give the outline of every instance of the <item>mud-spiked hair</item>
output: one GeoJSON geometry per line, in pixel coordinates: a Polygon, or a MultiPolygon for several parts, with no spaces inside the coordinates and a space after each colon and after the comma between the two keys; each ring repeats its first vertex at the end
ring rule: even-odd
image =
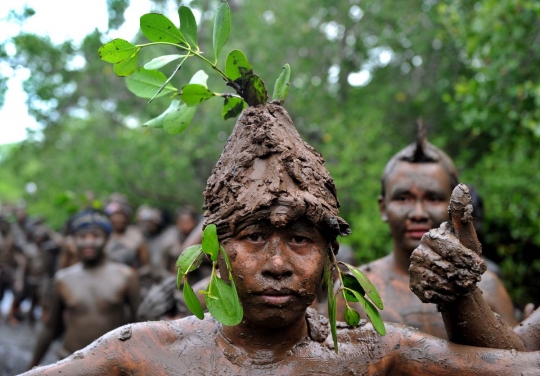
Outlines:
{"type": "Polygon", "coordinates": [[[239,223],[247,223],[268,220],[277,227],[285,226],[290,221],[304,216],[316,226],[329,238],[335,239],[339,235],[347,235],[351,232],[346,221],[339,217],[339,203],[334,182],[325,166],[323,157],[300,137],[291,119],[283,107],[274,103],[247,108],[238,120],[212,173],[208,180],[204,194],[205,224],[213,223],[217,226],[219,238],[224,239],[233,236],[239,223]]]}
{"type": "Polygon", "coordinates": [[[383,198],[385,195],[385,185],[388,177],[399,162],[403,161],[411,163],[437,163],[441,165],[448,174],[450,178],[451,188],[452,189],[459,184],[459,174],[451,158],[444,152],[427,141],[427,129],[422,119],[417,120],[418,125],[417,138],[416,142],[409,145],[394,155],[385,166],[384,172],[381,181],[382,188],[381,193],[383,198]]]}

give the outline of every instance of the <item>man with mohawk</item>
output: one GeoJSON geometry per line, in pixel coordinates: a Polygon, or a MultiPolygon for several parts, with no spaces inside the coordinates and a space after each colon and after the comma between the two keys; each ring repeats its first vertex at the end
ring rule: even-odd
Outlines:
{"type": "MultiPolygon", "coordinates": [[[[386,324],[386,336],[381,336],[365,321],[354,327],[338,324],[337,336],[340,352],[334,350],[329,333],[328,320],[307,308],[313,300],[321,282],[325,261],[331,252],[337,252],[336,236],[349,234],[349,226],[339,215],[336,189],[320,154],[302,140],[285,110],[279,104],[271,103],[247,108],[239,119],[209,180],[204,194],[206,224],[216,224],[220,242],[230,260],[232,275],[244,312],[243,320],[236,326],[222,325],[208,315],[201,322],[193,316],[175,321],[139,323],[112,331],[85,349],[52,366],[33,370],[28,375],[259,375],[420,375],[436,373],[440,375],[499,375],[532,374],[540,368],[540,352],[524,353],[456,345],[396,324],[386,324]]],[[[478,260],[473,258],[471,262],[454,266],[473,279],[478,276],[478,260]]],[[[225,260],[218,261],[221,270],[226,270],[225,260]]]]}
{"type": "MultiPolygon", "coordinates": [[[[448,338],[443,320],[439,311],[435,305],[422,303],[409,288],[409,271],[411,254],[420,244],[420,240],[429,230],[438,228],[444,221],[448,221],[448,205],[453,189],[459,184],[459,174],[451,158],[443,151],[426,141],[426,129],[423,123],[419,121],[417,141],[409,145],[394,155],[386,165],[381,181],[382,189],[378,201],[382,220],[389,225],[393,242],[393,249],[390,254],[361,267],[361,269],[375,285],[385,303],[385,309],[380,315],[386,321],[412,326],[424,332],[444,339],[448,338]]],[[[486,302],[492,310],[500,315],[505,324],[513,328],[518,324],[514,316],[513,304],[503,284],[493,272],[486,271],[478,285],[486,302]]],[[[344,306],[345,302],[340,298],[338,306],[344,306]]],[[[342,311],[338,309],[338,318],[342,311]]]]}

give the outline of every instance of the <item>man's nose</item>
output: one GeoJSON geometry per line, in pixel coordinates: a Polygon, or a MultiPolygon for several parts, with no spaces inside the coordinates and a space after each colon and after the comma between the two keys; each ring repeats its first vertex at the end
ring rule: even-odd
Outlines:
{"type": "Polygon", "coordinates": [[[427,212],[424,205],[424,201],[420,199],[419,199],[415,201],[415,202],[409,213],[409,218],[416,221],[422,221],[427,220],[428,217],[427,212]]]}
{"type": "Polygon", "coordinates": [[[266,259],[262,271],[263,276],[279,280],[285,278],[292,276],[292,270],[289,259],[287,255],[286,245],[278,237],[277,239],[271,239],[267,244],[267,251],[265,254],[266,259]]]}

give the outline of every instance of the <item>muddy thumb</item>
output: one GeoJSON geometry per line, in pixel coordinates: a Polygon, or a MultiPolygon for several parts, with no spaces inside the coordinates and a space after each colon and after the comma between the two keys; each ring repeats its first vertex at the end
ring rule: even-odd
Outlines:
{"type": "Polygon", "coordinates": [[[478,240],[473,224],[472,211],[473,213],[472,201],[468,187],[464,184],[460,184],[454,188],[451,197],[448,212],[453,224],[455,233],[461,244],[481,256],[481,245],[478,240]]]}

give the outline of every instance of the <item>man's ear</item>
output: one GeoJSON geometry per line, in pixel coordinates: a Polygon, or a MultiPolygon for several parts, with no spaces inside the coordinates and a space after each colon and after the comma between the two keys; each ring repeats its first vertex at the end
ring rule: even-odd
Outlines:
{"type": "Polygon", "coordinates": [[[388,218],[386,210],[386,206],[384,198],[381,194],[378,198],[378,204],[381,217],[381,218],[383,222],[387,222],[388,220],[388,218]]]}

